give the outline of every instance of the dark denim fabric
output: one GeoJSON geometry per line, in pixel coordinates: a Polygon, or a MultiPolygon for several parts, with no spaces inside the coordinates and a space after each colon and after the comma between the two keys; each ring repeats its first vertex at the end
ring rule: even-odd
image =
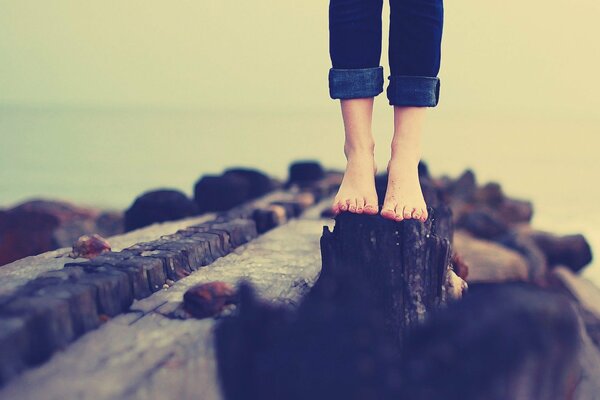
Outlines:
{"type": "Polygon", "coordinates": [[[374,97],[383,92],[384,80],[383,67],[370,68],[346,69],[330,69],[329,76],[329,83],[330,97],[336,99],[346,99],[374,97]]]}
{"type": "Polygon", "coordinates": [[[428,77],[414,76],[397,75],[388,77],[389,82],[386,93],[391,105],[406,106],[420,106],[435,107],[439,101],[440,79],[436,77],[428,77]]]}
{"type": "MultiPolygon", "coordinates": [[[[443,19],[443,0],[390,0],[389,62],[390,66],[389,84],[386,92],[390,105],[421,106],[435,107],[438,103],[439,99],[440,80],[437,76],[440,68],[443,19]]],[[[330,97],[335,99],[377,96],[381,92],[379,84],[383,68],[380,64],[382,33],[381,13],[384,0],[329,0],[329,48],[332,65],[329,71],[329,81],[330,97]]]]}

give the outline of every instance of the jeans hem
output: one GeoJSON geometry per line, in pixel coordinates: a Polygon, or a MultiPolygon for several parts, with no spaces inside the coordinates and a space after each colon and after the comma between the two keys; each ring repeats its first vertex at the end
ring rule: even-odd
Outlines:
{"type": "Polygon", "coordinates": [[[374,97],[383,92],[384,81],[382,65],[377,67],[350,69],[330,68],[328,76],[330,97],[333,99],[346,99],[374,97]]]}
{"type": "Polygon", "coordinates": [[[389,81],[386,94],[390,105],[405,106],[413,106],[436,107],[439,101],[440,79],[437,77],[398,75],[392,75],[388,77],[389,81]]]}

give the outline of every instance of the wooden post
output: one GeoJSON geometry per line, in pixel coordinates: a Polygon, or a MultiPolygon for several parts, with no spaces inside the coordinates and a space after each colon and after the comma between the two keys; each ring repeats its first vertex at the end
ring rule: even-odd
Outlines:
{"type": "Polygon", "coordinates": [[[401,398],[400,378],[389,380],[390,376],[400,376],[401,345],[407,338],[409,329],[444,301],[444,282],[450,258],[451,211],[441,206],[428,210],[430,217],[425,223],[413,220],[391,221],[379,216],[344,213],[336,216],[333,233],[325,226],[321,238],[322,270],[316,282],[297,307],[292,309],[262,301],[256,298],[250,285],[240,286],[238,308],[233,316],[222,320],[216,331],[216,347],[221,385],[227,400],[245,399],[283,398],[296,399],[371,398],[384,399],[401,398]]]}
{"type": "Polygon", "coordinates": [[[365,280],[371,291],[377,307],[383,311],[388,333],[401,344],[409,328],[424,320],[426,315],[445,301],[444,286],[447,270],[450,264],[451,250],[450,239],[452,234],[451,211],[447,207],[439,206],[434,209],[429,207],[429,218],[425,223],[411,219],[396,222],[377,215],[354,214],[347,212],[339,214],[335,219],[335,226],[332,233],[326,225],[321,238],[322,270],[316,286],[338,284],[347,278],[365,280]]]}

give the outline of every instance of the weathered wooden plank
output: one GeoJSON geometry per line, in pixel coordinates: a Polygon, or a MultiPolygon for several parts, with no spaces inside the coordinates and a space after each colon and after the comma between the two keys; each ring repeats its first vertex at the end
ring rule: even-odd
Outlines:
{"type": "Polygon", "coordinates": [[[187,263],[192,271],[196,270],[202,266],[207,265],[214,261],[216,258],[211,255],[209,243],[208,241],[195,241],[182,237],[168,243],[162,244],[156,247],[157,249],[170,251],[182,254],[187,259],[187,263]]]}
{"type": "Polygon", "coordinates": [[[27,328],[27,321],[26,317],[20,316],[2,316],[0,320],[0,384],[4,384],[25,369],[29,361],[26,356],[28,353],[28,349],[31,340],[27,328]]]}
{"type": "Polygon", "coordinates": [[[189,265],[188,259],[184,253],[176,251],[153,249],[148,248],[148,250],[141,251],[140,255],[144,257],[149,257],[159,259],[163,264],[168,278],[173,281],[176,281],[189,275],[192,271],[189,265]]]}
{"type": "MultiPolygon", "coordinates": [[[[285,191],[274,192],[229,211],[173,222],[158,224],[109,239],[114,250],[96,257],[92,260],[80,259],[71,260],[65,256],[70,249],[33,257],[34,263],[16,263],[22,271],[9,266],[0,270],[0,301],[7,316],[15,314],[15,306],[26,317],[21,325],[20,336],[32,343],[30,332],[38,332],[43,345],[28,345],[22,356],[25,364],[36,364],[45,360],[57,349],[61,349],[88,330],[96,327],[102,318],[118,315],[130,306],[134,298],[140,300],[184,277],[230,252],[235,248],[257,237],[258,233],[253,212],[259,208],[268,208],[275,216],[272,222],[276,224],[286,222],[279,215],[286,206],[292,218],[314,203],[315,196],[292,188],[285,191]],[[43,296],[50,298],[47,304],[41,304],[26,297],[43,296]],[[2,277],[8,277],[5,287],[6,291],[2,293],[2,277]],[[23,280],[12,279],[25,270],[23,280]],[[20,289],[19,283],[31,283],[20,289]],[[46,270],[46,275],[35,278],[46,270]],[[279,202],[283,205],[272,205],[279,202]]],[[[7,322],[7,331],[14,330],[14,323],[7,322]]],[[[11,370],[11,374],[20,369],[16,361],[17,368],[11,370]]],[[[265,231],[273,227],[262,225],[265,231]]]]}
{"type": "MultiPolygon", "coordinates": [[[[132,312],[110,320],[98,329],[87,333],[64,351],[57,354],[47,363],[23,373],[0,391],[0,398],[26,398],[62,399],[68,398],[113,399],[186,398],[220,399],[220,391],[217,384],[212,338],[213,320],[173,320],[162,315],[177,306],[188,288],[198,283],[217,280],[235,284],[244,278],[253,282],[261,296],[274,302],[295,304],[315,280],[320,270],[319,239],[324,220],[315,219],[309,220],[299,219],[272,230],[255,240],[240,246],[227,255],[181,279],[168,289],[157,292],[145,299],[133,302],[132,312]]],[[[320,207],[330,204],[328,199],[320,207]]]]}
{"type": "MultiPolygon", "coordinates": [[[[208,213],[197,217],[187,218],[176,221],[157,223],[141,229],[108,238],[113,251],[111,257],[125,249],[134,245],[154,240],[161,235],[168,235],[191,226],[214,220],[217,216],[223,219],[240,217],[251,219],[255,209],[262,207],[268,207],[271,202],[281,200],[290,200],[295,196],[287,190],[277,190],[262,197],[249,202],[224,213],[208,213]]],[[[43,272],[62,269],[65,263],[73,262],[77,263],[88,261],[82,258],[74,259],[67,257],[72,248],[62,248],[35,256],[28,257],[0,267],[0,295],[7,295],[14,292],[18,287],[33,279],[43,272]]],[[[324,182],[316,183],[331,187],[331,184],[324,182]]]]}
{"type": "Polygon", "coordinates": [[[117,268],[130,268],[134,267],[140,269],[145,273],[148,284],[148,288],[151,292],[155,292],[161,290],[167,279],[167,272],[162,261],[147,257],[135,256],[122,261],[114,266],[117,268]]]}
{"type": "Polygon", "coordinates": [[[209,263],[213,261],[217,258],[227,254],[232,248],[228,232],[217,230],[212,230],[208,228],[208,224],[202,224],[200,225],[191,226],[176,232],[172,237],[178,237],[177,241],[182,241],[194,244],[196,244],[205,248],[205,263],[209,263]]]}
{"type": "MultiPolygon", "coordinates": [[[[47,271],[62,269],[66,262],[83,262],[87,259],[72,259],[67,256],[70,252],[72,248],[63,248],[35,256],[28,257],[0,267],[0,295],[7,295],[13,292],[20,286],[33,279],[40,274],[47,271]]],[[[178,221],[174,221],[154,224],[150,226],[124,234],[111,237],[109,239],[113,252],[117,252],[129,246],[142,242],[154,239],[159,236],[175,232],[190,225],[202,223],[215,218],[215,214],[211,213],[196,217],[183,219],[178,221]]]]}
{"type": "Polygon", "coordinates": [[[35,291],[32,296],[43,298],[43,300],[52,299],[57,299],[66,301],[68,305],[69,313],[72,324],[74,337],[72,338],[77,338],[86,332],[97,327],[100,323],[96,301],[97,293],[97,289],[93,286],[76,283],[65,283],[65,284],[45,286],[35,291]]]}
{"type": "Polygon", "coordinates": [[[77,283],[87,284],[96,287],[97,291],[97,298],[98,312],[107,316],[112,317],[117,315],[127,310],[134,300],[133,292],[127,275],[125,272],[103,266],[83,268],[87,273],[77,278],[77,283]]]}
{"type": "Polygon", "coordinates": [[[256,228],[256,223],[251,219],[244,219],[238,218],[238,219],[218,221],[208,223],[211,229],[218,230],[223,230],[229,234],[231,243],[233,247],[236,247],[246,243],[258,236],[256,228]]]}
{"type": "Polygon", "coordinates": [[[2,308],[2,317],[22,317],[24,321],[22,334],[27,338],[27,344],[23,358],[31,366],[47,360],[55,349],[63,349],[76,337],[67,300],[50,297],[23,297],[15,298],[2,308]]]}

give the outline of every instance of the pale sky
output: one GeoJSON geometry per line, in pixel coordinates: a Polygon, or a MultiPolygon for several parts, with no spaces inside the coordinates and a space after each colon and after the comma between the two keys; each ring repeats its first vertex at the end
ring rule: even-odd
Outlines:
{"type": "MultiPolygon", "coordinates": [[[[328,50],[327,1],[294,2],[277,0],[226,1],[88,0],[0,0],[0,105],[208,108],[322,108],[328,106],[327,72],[330,65],[328,50]]],[[[449,110],[476,110],[547,113],[551,115],[566,114],[598,115],[600,80],[600,2],[596,0],[514,0],[498,1],[448,0],[445,5],[445,23],[440,77],[442,81],[440,105],[449,110]]],[[[386,47],[388,8],[384,9],[384,46],[382,61],[388,75],[386,47]]]]}

